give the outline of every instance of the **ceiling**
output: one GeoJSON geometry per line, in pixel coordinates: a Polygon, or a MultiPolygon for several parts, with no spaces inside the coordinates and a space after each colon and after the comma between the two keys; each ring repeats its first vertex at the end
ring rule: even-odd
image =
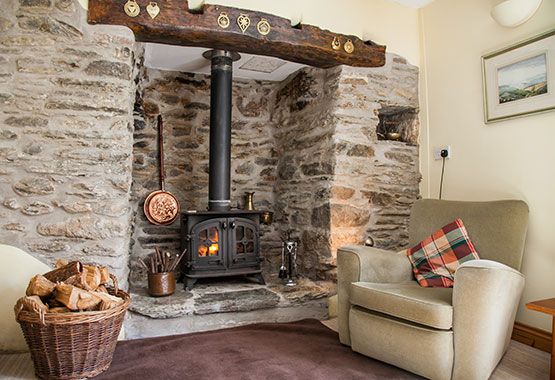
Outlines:
{"type": "MultiPolygon", "coordinates": [[[[170,45],[147,43],[145,46],[145,63],[146,67],[155,69],[196,73],[206,74],[210,74],[210,61],[202,57],[202,53],[210,49],[195,47],[185,47],[170,45]]],[[[256,80],[281,81],[305,65],[286,61],[276,58],[241,53],[241,59],[233,63],[233,74],[234,78],[238,78],[256,80]]]]}
{"type": "Polygon", "coordinates": [[[435,0],[386,0],[388,1],[397,3],[413,8],[420,8],[425,6],[435,0]]]}

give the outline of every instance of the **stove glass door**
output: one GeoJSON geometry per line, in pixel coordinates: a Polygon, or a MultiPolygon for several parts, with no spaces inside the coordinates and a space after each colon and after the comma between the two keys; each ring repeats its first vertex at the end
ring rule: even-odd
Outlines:
{"type": "Polygon", "coordinates": [[[238,267],[251,266],[258,263],[258,249],[259,239],[257,227],[255,223],[247,219],[236,218],[234,219],[230,219],[230,226],[232,226],[231,237],[232,248],[231,257],[232,260],[231,267],[238,267]]]}
{"type": "Polygon", "coordinates": [[[216,269],[219,267],[225,267],[225,250],[226,238],[222,227],[225,223],[225,219],[213,219],[199,223],[193,228],[192,235],[194,238],[192,246],[193,252],[193,269],[216,269]]]}

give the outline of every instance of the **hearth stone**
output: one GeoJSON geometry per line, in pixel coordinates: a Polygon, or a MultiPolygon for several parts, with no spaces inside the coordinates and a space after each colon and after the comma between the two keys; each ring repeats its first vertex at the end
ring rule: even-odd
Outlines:
{"type": "Polygon", "coordinates": [[[286,287],[278,281],[265,285],[245,282],[241,279],[225,279],[202,280],[190,292],[178,288],[172,296],[160,298],[150,297],[144,288],[135,289],[131,291],[132,300],[129,311],[156,319],[175,318],[185,316],[235,312],[247,312],[273,308],[285,308],[295,306],[301,306],[305,303],[315,300],[324,300],[336,291],[334,282],[320,281],[316,282],[306,279],[300,279],[296,287],[286,287]]]}
{"type": "Polygon", "coordinates": [[[286,307],[271,308],[245,312],[236,312],[218,313],[203,315],[190,315],[167,319],[155,319],[132,312],[127,313],[124,325],[125,339],[137,339],[150,337],[172,335],[213,330],[257,323],[289,322],[309,318],[324,320],[328,318],[327,300],[322,298],[286,307]]]}

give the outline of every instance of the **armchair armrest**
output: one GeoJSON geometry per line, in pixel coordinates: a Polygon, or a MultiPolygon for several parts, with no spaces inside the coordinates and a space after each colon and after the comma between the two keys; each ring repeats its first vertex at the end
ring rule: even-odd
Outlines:
{"type": "Polygon", "coordinates": [[[454,322],[453,328],[454,336],[455,359],[453,373],[453,379],[487,379],[495,368],[509,344],[518,304],[523,291],[525,279],[521,273],[512,268],[498,262],[487,260],[471,260],[461,265],[455,274],[453,294],[454,322]]]}
{"type": "Polygon", "coordinates": [[[412,266],[404,253],[398,253],[365,246],[346,246],[339,249],[337,255],[338,277],[338,319],[340,340],[342,344],[350,345],[349,321],[350,299],[350,283],[359,281],[385,283],[383,282],[402,282],[412,280],[412,266]]]}

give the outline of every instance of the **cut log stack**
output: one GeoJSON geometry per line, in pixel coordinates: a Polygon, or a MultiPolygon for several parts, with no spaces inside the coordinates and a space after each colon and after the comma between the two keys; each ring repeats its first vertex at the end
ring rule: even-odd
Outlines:
{"type": "Polygon", "coordinates": [[[120,305],[124,302],[122,298],[109,294],[107,287],[112,279],[117,289],[115,277],[111,275],[106,267],[84,264],[77,261],[70,262],[59,260],[56,264],[56,268],[49,272],[42,275],[38,274],[31,279],[26,290],[26,296],[19,299],[15,307],[16,316],[22,310],[38,314],[43,321],[45,313],[65,313],[85,311],[104,311],[120,305]]]}

